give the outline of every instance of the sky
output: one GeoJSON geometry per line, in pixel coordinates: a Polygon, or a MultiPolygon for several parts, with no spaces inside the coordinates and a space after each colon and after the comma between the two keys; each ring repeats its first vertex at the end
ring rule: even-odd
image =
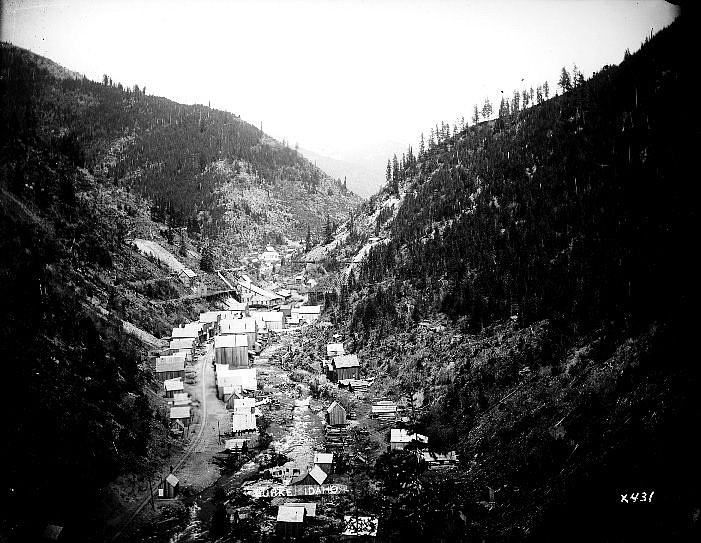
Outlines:
{"type": "Polygon", "coordinates": [[[105,74],[126,85],[146,86],[147,93],[164,96],[183,103],[199,103],[234,112],[276,138],[338,159],[382,143],[413,144],[436,123],[470,117],[473,105],[489,97],[497,108],[502,91],[510,96],[514,88],[535,87],[547,79],[554,92],[561,67],[576,63],[586,78],[606,64],[620,63],[626,48],[636,51],[646,36],[670,24],[678,14],[676,6],[660,1],[589,0],[507,1],[281,0],[236,1],[99,1],[3,0],[1,39],[31,50],[98,81],[105,74]]]}

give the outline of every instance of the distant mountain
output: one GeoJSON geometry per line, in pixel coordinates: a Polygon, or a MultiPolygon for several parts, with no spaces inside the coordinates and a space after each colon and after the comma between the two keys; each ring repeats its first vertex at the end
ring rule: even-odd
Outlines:
{"type": "Polygon", "coordinates": [[[333,153],[318,152],[306,149],[301,150],[302,154],[331,176],[342,181],[347,177],[348,189],[365,198],[369,197],[378,192],[386,182],[386,169],[387,159],[396,153],[399,157],[405,152],[408,146],[397,142],[385,142],[380,144],[357,147],[356,146],[333,153]]]}

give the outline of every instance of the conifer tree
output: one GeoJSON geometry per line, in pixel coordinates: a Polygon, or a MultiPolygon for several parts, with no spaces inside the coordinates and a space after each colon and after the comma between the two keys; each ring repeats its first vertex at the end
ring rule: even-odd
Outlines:
{"type": "Polygon", "coordinates": [[[558,81],[558,85],[562,90],[563,93],[571,90],[572,86],[570,74],[568,72],[565,67],[562,67],[561,75],[558,81]]]}
{"type": "Polygon", "coordinates": [[[308,224],[306,239],[305,250],[305,252],[309,252],[311,249],[311,234],[310,225],[308,224]]]}
{"type": "Polygon", "coordinates": [[[547,81],[545,81],[543,85],[543,92],[545,100],[549,99],[549,86],[547,81]]]}
{"type": "Polygon", "coordinates": [[[423,131],[421,134],[419,146],[419,157],[420,159],[423,155],[425,151],[425,145],[423,131]]]}
{"type": "Polygon", "coordinates": [[[511,111],[512,115],[518,113],[520,110],[520,95],[519,91],[515,90],[513,96],[511,104],[511,111]]]}
{"type": "Polygon", "coordinates": [[[473,124],[477,124],[479,121],[479,113],[478,106],[476,105],[474,105],[474,109],[472,118],[473,124]]]}
{"type": "Polygon", "coordinates": [[[483,119],[487,119],[487,118],[491,117],[493,109],[492,110],[492,105],[488,97],[487,97],[483,105],[482,110],[482,115],[483,119]]]}

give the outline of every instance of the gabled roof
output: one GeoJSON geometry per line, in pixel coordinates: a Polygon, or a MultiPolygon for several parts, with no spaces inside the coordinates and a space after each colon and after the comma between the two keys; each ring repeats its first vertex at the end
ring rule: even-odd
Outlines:
{"type": "Polygon", "coordinates": [[[178,391],[184,389],[184,384],[182,380],[178,378],[174,379],[169,379],[164,381],[164,389],[169,392],[172,391],[178,391]]]}
{"type": "Polygon", "coordinates": [[[189,278],[194,278],[198,276],[195,272],[188,268],[183,268],[178,274],[178,276],[183,275],[184,275],[189,278]]]}
{"type": "Polygon", "coordinates": [[[390,443],[409,443],[412,441],[417,441],[421,443],[428,443],[428,437],[417,433],[411,434],[410,435],[406,429],[391,429],[390,436],[390,443]]]}
{"type": "Polygon", "coordinates": [[[176,407],[170,407],[170,419],[178,419],[189,418],[191,415],[191,410],[189,406],[180,406],[176,407]]]}
{"type": "Polygon", "coordinates": [[[290,506],[284,505],[280,505],[278,509],[277,522],[301,523],[304,521],[305,511],[305,507],[290,506]]]}
{"type": "Polygon", "coordinates": [[[176,339],[172,339],[169,344],[169,348],[175,350],[183,350],[192,349],[196,338],[178,338],[176,339]]]}
{"type": "Polygon", "coordinates": [[[327,408],[327,412],[330,413],[336,408],[341,408],[344,412],[345,410],[345,409],[341,404],[336,401],[335,401],[327,408]]]}
{"type": "Polygon", "coordinates": [[[181,356],[175,355],[168,356],[164,356],[156,358],[156,362],[155,371],[157,372],[180,371],[184,370],[185,362],[185,358],[181,356]]]}
{"type": "Polygon", "coordinates": [[[244,347],[248,348],[248,336],[244,333],[240,334],[231,334],[220,336],[215,336],[214,341],[214,348],[244,347]]]}
{"type": "Polygon", "coordinates": [[[262,288],[250,282],[240,281],[238,283],[241,287],[246,289],[265,298],[272,300],[277,299],[283,299],[279,295],[262,288]]]}
{"type": "Polygon", "coordinates": [[[360,365],[358,357],[356,354],[349,354],[347,355],[342,355],[334,357],[333,360],[334,367],[337,369],[342,368],[359,367],[360,365]]]}
{"type": "Polygon", "coordinates": [[[171,473],[166,477],[165,481],[169,483],[171,486],[175,486],[179,484],[179,480],[174,474],[171,473]]]}
{"type": "Polygon", "coordinates": [[[178,393],[176,392],[173,397],[174,403],[175,406],[184,405],[186,405],[190,403],[190,401],[189,397],[187,393],[183,392],[178,393]]]}
{"type": "Polygon", "coordinates": [[[312,305],[303,305],[296,308],[292,308],[292,311],[302,314],[319,314],[321,311],[321,305],[310,306],[312,305]]]}
{"type": "Polygon", "coordinates": [[[322,469],[316,465],[310,469],[308,473],[319,485],[323,484],[328,476],[322,469]]]}
{"type": "Polygon", "coordinates": [[[220,321],[219,326],[221,335],[222,334],[245,333],[256,332],[256,320],[252,317],[245,317],[247,318],[235,319],[224,319],[220,321]]]}
{"type": "Polygon", "coordinates": [[[199,329],[194,327],[177,327],[172,329],[171,338],[174,339],[194,339],[198,337],[199,333],[199,329]]]}
{"type": "Polygon", "coordinates": [[[322,453],[316,452],[314,455],[314,464],[333,464],[333,453],[322,453]]]}

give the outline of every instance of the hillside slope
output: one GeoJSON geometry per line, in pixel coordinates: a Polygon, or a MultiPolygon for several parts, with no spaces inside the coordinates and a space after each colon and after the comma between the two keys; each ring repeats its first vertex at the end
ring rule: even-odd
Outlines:
{"type": "MultiPolygon", "coordinates": [[[[348,209],[357,205],[361,200],[313,165],[294,150],[276,141],[233,114],[200,105],[182,105],[160,97],[148,96],[140,88],[128,89],[106,77],[102,84],[78,77],[55,77],[56,70],[48,71],[46,59],[8,44],[2,44],[3,65],[7,78],[4,82],[4,97],[7,108],[7,127],[10,133],[38,130],[68,154],[76,164],[148,199],[154,219],[172,226],[187,226],[190,235],[226,240],[226,244],[247,246],[253,240],[262,245],[285,236],[303,238],[308,228],[320,229],[328,214],[334,222],[346,218],[348,209]]],[[[19,162],[16,175],[21,177],[23,164],[19,162]]]]}
{"type": "MultiPolygon", "coordinates": [[[[378,397],[406,397],[420,389],[427,401],[415,424],[437,449],[459,451],[462,469],[448,477],[446,496],[423,496],[437,510],[463,512],[468,540],[597,541],[682,540],[699,533],[701,472],[695,462],[701,451],[687,430],[701,423],[701,410],[694,398],[701,383],[699,367],[693,363],[699,294],[692,257],[698,213],[698,187],[688,175],[698,125],[698,111],[681,120],[674,107],[684,102],[688,75],[683,56],[690,30],[678,20],[617,66],[609,66],[569,92],[522,111],[473,126],[431,145],[416,157],[409,153],[393,173],[393,183],[368,202],[359,243],[334,246],[334,253],[354,252],[373,235],[386,239],[373,242],[362,265],[356,266],[331,309],[354,339],[348,347],[361,355],[378,397]],[[620,495],[655,491],[655,503],[622,504],[620,495]],[[490,505],[488,488],[495,491],[496,502],[490,505]]],[[[431,539],[431,513],[411,515],[400,510],[390,521],[390,530],[408,537],[419,532],[431,539]]]]}

